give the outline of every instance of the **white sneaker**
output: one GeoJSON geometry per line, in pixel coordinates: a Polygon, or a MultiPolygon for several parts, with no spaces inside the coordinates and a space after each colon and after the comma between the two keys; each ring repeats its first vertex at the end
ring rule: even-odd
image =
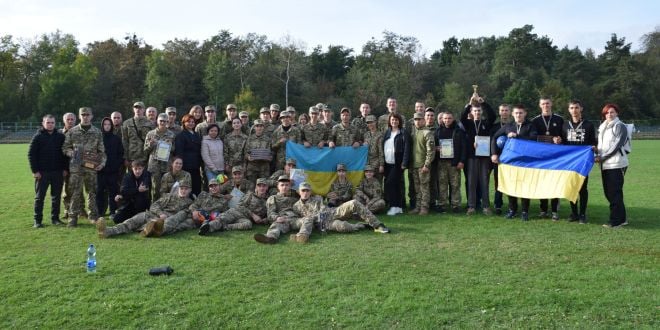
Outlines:
{"type": "Polygon", "coordinates": [[[396,209],[396,214],[402,214],[404,213],[402,208],[398,207],[396,209]]]}
{"type": "Polygon", "coordinates": [[[392,216],[396,214],[396,207],[391,207],[387,212],[387,214],[388,216],[392,216]]]}

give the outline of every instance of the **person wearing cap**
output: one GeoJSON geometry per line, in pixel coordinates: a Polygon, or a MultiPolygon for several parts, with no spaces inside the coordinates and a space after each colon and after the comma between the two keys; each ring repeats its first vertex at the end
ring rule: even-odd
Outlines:
{"type": "Polygon", "coordinates": [[[278,193],[268,198],[266,203],[267,211],[267,219],[271,224],[266,234],[255,234],[254,238],[257,242],[265,244],[272,244],[276,243],[281,234],[285,234],[293,230],[298,230],[298,234],[304,237],[309,237],[313,228],[313,223],[310,219],[300,218],[293,210],[293,206],[298,199],[290,195],[290,179],[286,176],[281,176],[278,180],[278,193]]]}
{"type": "Polygon", "coordinates": [[[348,180],[346,170],[347,172],[346,165],[342,163],[338,163],[336,167],[337,171],[337,177],[331,185],[330,190],[327,195],[328,201],[328,205],[333,206],[337,206],[352,199],[353,197],[353,184],[348,180]]]}
{"type": "Polygon", "coordinates": [[[149,155],[148,170],[151,174],[152,179],[153,195],[153,200],[160,198],[160,185],[162,177],[168,170],[168,165],[171,157],[174,153],[174,148],[175,134],[167,128],[169,121],[167,114],[163,113],[158,116],[158,127],[147,134],[145,139],[144,148],[145,152],[149,155]]]}
{"type": "Polygon", "coordinates": [[[381,182],[374,177],[375,169],[372,165],[366,165],[365,167],[363,179],[355,190],[355,200],[366,206],[374,214],[380,213],[386,209],[387,205],[383,197],[383,192],[381,182]]]}
{"type": "MultiPolygon", "coordinates": [[[[416,204],[417,199],[416,198],[417,196],[413,174],[410,167],[407,172],[408,184],[408,198],[411,209],[419,209],[416,204]]],[[[406,131],[410,133],[412,139],[414,137],[415,127],[415,119],[411,118],[405,123],[405,127],[406,131]]],[[[413,115],[417,113],[424,114],[425,104],[421,101],[416,101],[414,107],[414,111],[413,115]]]]}
{"type": "Polygon", "coordinates": [[[202,137],[195,132],[195,120],[193,116],[189,114],[183,116],[182,123],[184,126],[184,130],[175,137],[175,155],[183,160],[183,169],[190,174],[192,185],[192,194],[197,195],[202,189],[201,170],[202,162],[201,151],[202,137]]]}
{"type": "Polygon", "coordinates": [[[285,164],[286,146],[287,140],[297,144],[301,139],[301,132],[299,128],[293,126],[291,114],[289,111],[285,111],[280,114],[281,125],[275,129],[271,138],[272,142],[272,149],[275,155],[275,169],[283,169],[285,164]]]}
{"type": "Polygon", "coordinates": [[[288,111],[291,117],[292,125],[296,126],[295,124],[297,121],[297,116],[296,109],[292,106],[287,106],[285,110],[286,111],[288,111]]]}
{"type": "Polygon", "coordinates": [[[102,132],[91,123],[93,116],[91,107],[81,107],[79,110],[80,124],[76,125],[66,133],[62,149],[63,154],[70,158],[69,168],[70,182],[72,193],[72,198],[69,210],[69,227],[77,227],[78,216],[82,211],[81,207],[85,203],[80,199],[83,195],[83,186],[88,196],[87,200],[90,210],[88,219],[94,223],[98,218],[98,211],[96,203],[97,179],[97,172],[105,166],[106,158],[102,132]]]}
{"type": "MultiPolygon", "coordinates": [[[[262,107],[260,111],[259,117],[262,121],[264,126],[264,133],[269,139],[272,135],[272,134],[277,127],[278,126],[274,124],[273,125],[270,111],[268,107],[262,107]]],[[[252,127],[251,129],[250,136],[254,131],[254,127],[252,127]]]]}
{"type": "Polygon", "coordinates": [[[356,117],[352,119],[351,124],[353,126],[357,128],[360,133],[360,134],[364,135],[368,130],[367,126],[366,119],[371,113],[371,108],[369,104],[367,103],[362,103],[359,108],[360,114],[356,117]]]}
{"type": "Polygon", "coordinates": [[[271,123],[272,123],[277,126],[280,124],[280,106],[277,104],[271,104],[269,108],[271,119],[271,123]]]}
{"type": "Polygon", "coordinates": [[[247,230],[251,229],[253,224],[267,224],[267,211],[266,202],[268,198],[268,185],[266,179],[260,177],[256,182],[256,186],[254,190],[247,193],[239,202],[237,206],[228,210],[213,220],[209,219],[205,220],[200,227],[198,234],[203,236],[216,231],[233,230],[247,230]]]}
{"type": "Polygon", "coordinates": [[[175,134],[175,136],[177,135],[182,131],[182,127],[176,123],[177,110],[175,107],[171,106],[166,108],[165,113],[167,114],[168,118],[168,123],[167,128],[175,134]]]}
{"type": "Polygon", "coordinates": [[[334,113],[331,108],[327,105],[322,103],[318,103],[317,106],[321,112],[322,118],[321,122],[325,125],[327,130],[328,130],[328,134],[331,131],[334,126],[338,124],[337,122],[333,120],[333,117],[334,113]]]}
{"type": "MultiPolygon", "coordinates": [[[[284,169],[278,170],[271,175],[267,181],[270,188],[268,194],[273,195],[277,193],[277,181],[280,176],[285,176],[290,177],[292,169],[295,169],[296,165],[296,160],[292,158],[287,158],[285,164],[284,169]]],[[[297,193],[292,190],[292,193],[297,193]]]]}
{"type": "Polygon", "coordinates": [[[389,97],[386,102],[387,112],[378,118],[378,127],[381,132],[387,131],[390,126],[389,119],[390,114],[399,114],[402,120],[401,124],[401,128],[404,128],[404,124],[406,123],[405,117],[402,113],[398,112],[397,105],[397,101],[394,97],[389,97]]]}
{"type": "Polygon", "coordinates": [[[145,116],[145,108],[143,102],[135,102],[133,105],[133,117],[123,122],[121,131],[122,143],[124,150],[124,165],[128,168],[133,160],[140,160],[146,163],[148,160],[148,155],[144,150],[144,144],[147,133],[156,127],[145,116]]]}
{"type": "Polygon", "coordinates": [[[245,161],[244,146],[249,136],[243,133],[242,128],[245,127],[240,119],[233,119],[231,124],[233,130],[223,137],[224,147],[224,153],[223,157],[225,162],[224,167],[225,173],[231,173],[233,166],[237,166],[244,165],[245,161]]]}
{"type": "Polygon", "coordinates": [[[452,213],[459,213],[461,201],[461,172],[465,165],[467,154],[465,143],[465,132],[460,128],[454,119],[454,115],[450,112],[444,112],[441,117],[442,124],[437,129],[434,135],[434,139],[436,144],[436,159],[438,176],[438,210],[440,214],[451,207],[452,213]],[[443,151],[443,146],[447,149],[443,151]]]}
{"type": "Polygon", "coordinates": [[[118,194],[113,197],[119,206],[114,215],[109,217],[117,224],[121,223],[141,212],[145,211],[150,207],[151,201],[151,176],[149,172],[145,170],[146,165],[143,161],[137,160],[132,162],[128,172],[123,177],[121,186],[118,194]]]}
{"type": "Polygon", "coordinates": [[[315,106],[309,108],[309,113],[310,119],[309,123],[301,127],[301,138],[304,146],[308,148],[314,146],[319,148],[323,148],[327,140],[327,136],[328,132],[326,126],[319,122],[319,109],[315,106]]]}
{"type": "MultiPolygon", "coordinates": [[[[62,201],[64,205],[64,219],[69,219],[69,210],[71,202],[72,196],[70,181],[70,175],[66,175],[64,178],[64,181],[62,197],[62,201]]],[[[76,125],[76,116],[73,112],[68,112],[63,115],[63,128],[57,130],[64,135],[72,128],[76,125]]],[[[69,161],[70,161],[67,157],[65,160],[67,173],[69,166],[69,161]]],[[[83,216],[87,216],[83,205],[81,205],[80,208],[82,210],[83,216]]],[[[77,200],[84,202],[84,198],[82,196],[77,200]]]]}
{"type": "Polygon", "coordinates": [[[345,107],[340,110],[341,123],[334,126],[330,132],[329,137],[329,147],[333,148],[336,146],[353,146],[355,149],[361,145],[362,137],[358,129],[350,124],[351,114],[349,108],[345,107]]]}
{"type": "MultiPolygon", "coordinates": [[[[169,194],[165,195],[153,203],[147,211],[141,212],[121,223],[112,227],[107,227],[104,218],[100,218],[96,223],[96,227],[99,238],[108,238],[114,236],[133,232],[142,231],[144,235],[154,230],[163,230],[159,228],[154,228],[157,219],[165,220],[166,218],[184,210],[192,204],[192,200],[188,196],[190,195],[191,185],[190,181],[184,180],[180,182],[176,194],[169,194]],[[154,219],[154,223],[150,225],[151,231],[144,231],[145,226],[154,219]]],[[[157,223],[162,224],[162,221],[157,223]]]]}
{"type": "MultiPolygon", "coordinates": [[[[311,186],[308,182],[302,182],[299,187],[299,191],[300,199],[294,204],[293,208],[295,213],[306,222],[313,222],[321,232],[329,231],[338,232],[354,232],[364,229],[366,224],[373,228],[375,232],[382,233],[389,233],[389,229],[377,219],[373,213],[368,210],[365,206],[356,200],[352,200],[341,204],[336,207],[327,207],[320,196],[312,195],[311,186]],[[363,223],[351,223],[347,221],[353,219],[356,214],[363,223]]],[[[308,242],[308,236],[298,234],[290,236],[290,240],[302,243],[308,242]]]]}
{"type": "Polygon", "coordinates": [[[173,234],[181,231],[198,228],[206,221],[216,220],[223,212],[228,211],[228,203],[220,191],[220,183],[215,179],[210,179],[208,185],[208,192],[203,190],[192,203],[188,207],[165,218],[151,219],[145,226],[140,235],[146,237],[159,237],[173,234]]]}
{"type": "MultiPolygon", "coordinates": [[[[439,210],[438,201],[438,184],[437,157],[434,155],[434,159],[431,165],[430,186],[430,203],[431,207],[435,210],[439,210]]],[[[434,136],[438,126],[436,122],[435,114],[435,110],[431,107],[426,107],[424,114],[425,126],[434,136]]]]}
{"type": "Polygon", "coordinates": [[[365,121],[367,129],[363,136],[364,141],[362,145],[368,147],[367,165],[374,167],[374,176],[378,182],[382,182],[382,175],[384,172],[384,159],[383,152],[382,133],[377,128],[376,117],[372,115],[366,115],[365,121]]]}
{"type": "Polygon", "coordinates": [[[232,168],[232,178],[226,182],[222,184],[220,189],[220,193],[224,195],[227,200],[230,200],[235,197],[231,194],[236,190],[241,192],[240,196],[238,196],[238,201],[244,195],[251,191],[253,191],[255,186],[254,182],[248,180],[244,178],[243,167],[239,165],[232,168]]]}
{"type": "Polygon", "coordinates": [[[423,113],[416,112],[414,115],[414,126],[411,138],[412,145],[411,148],[412,159],[409,171],[412,173],[417,202],[416,207],[409,213],[424,215],[428,214],[430,202],[430,173],[435,154],[435,143],[433,133],[427,128],[423,113]]]}
{"type": "Polygon", "coordinates": [[[220,128],[218,124],[212,124],[207,127],[207,134],[202,139],[201,154],[204,165],[204,171],[207,181],[217,177],[220,174],[224,174],[225,167],[224,152],[224,145],[223,140],[219,137],[220,128]]]}
{"type": "Polygon", "coordinates": [[[113,123],[111,118],[105,116],[101,123],[101,128],[106,158],[106,164],[101,170],[97,172],[97,185],[96,198],[98,213],[100,216],[104,215],[106,210],[109,208],[110,214],[115,214],[117,205],[114,199],[118,192],[119,186],[118,182],[121,178],[120,173],[120,169],[123,165],[123,149],[120,137],[114,134],[113,129],[113,123]]]}
{"type": "MultiPolygon", "coordinates": [[[[226,107],[226,119],[219,124],[220,128],[220,135],[219,133],[220,138],[224,138],[228,134],[229,134],[233,131],[232,122],[235,119],[239,119],[237,107],[235,104],[228,104],[226,107]]],[[[241,128],[242,132],[248,134],[247,126],[242,125],[241,128]]]]}
{"type": "Polygon", "coordinates": [[[250,181],[255,182],[257,178],[268,177],[270,173],[270,162],[272,161],[271,140],[269,137],[264,134],[264,122],[260,119],[255,120],[253,125],[254,133],[249,136],[246,141],[244,150],[246,163],[246,178],[250,181]]]}
{"type": "Polygon", "coordinates": [[[241,111],[239,114],[239,119],[241,120],[242,124],[246,129],[246,132],[249,132],[249,128],[251,127],[249,116],[249,113],[246,111],[241,111]]]}
{"type": "Polygon", "coordinates": [[[201,137],[205,136],[208,131],[208,126],[212,124],[216,124],[217,112],[217,108],[213,105],[207,105],[204,110],[205,116],[205,121],[198,124],[195,128],[195,132],[201,137]]]}

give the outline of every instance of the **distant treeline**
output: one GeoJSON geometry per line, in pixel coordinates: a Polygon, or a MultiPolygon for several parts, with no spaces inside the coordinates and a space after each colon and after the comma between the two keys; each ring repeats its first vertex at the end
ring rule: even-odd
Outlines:
{"type": "Polygon", "coordinates": [[[631,52],[631,44],[613,34],[598,57],[593,50],[558,48],[550,38],[533,33],[533,25],[513,29],[507,36],[464,39],[450,38],[428,57],[421,53],[421,47],[417,38],[384,31],[381,39],[371,39],[358,51],[342,46],[316,47],[308,55],[302,43],[287,37],[275,42],[262,35],[235,36],[224,30],[204,41],[173,39],[157,50],[134,34],[121,40],[96,41],[80,48],[74,36],[57,32],[43,35],[35,40],[16,40],[10,35],[2,36],[0,42],[0,121],[38,121],[45,112],[59,115],[77,110],[80,106],[92,106],[100,115],[118,111],[130,116],[132,103],[139,99],[162,110],[167,106],[176,106],[182,113],[195,104],[213,104],[223,108],[226,103],[235,103],[255,117],[259,107],[272,103],[295,106],[300,112],[321,101],[337,109],[348,105],[356,114],[360,103],[367,101],[378,114],[384,112],[386,99],[390,96],[397,98],[401,111],[411,113],[415,101],[420,100],[443,111],[459,111],[468,100],[474,84],[479,85],[479,92],[493,105],[501,103],[522,103],[537,113],[538,97],[546,96],[554,99],[555,111],[564,115],[569,99],[581,99],[590,118],[597,119],[604,103],[613,102],[621,106],[624,120],[660,118],[660,28],[645,35],[639,52],[631,52]]]}

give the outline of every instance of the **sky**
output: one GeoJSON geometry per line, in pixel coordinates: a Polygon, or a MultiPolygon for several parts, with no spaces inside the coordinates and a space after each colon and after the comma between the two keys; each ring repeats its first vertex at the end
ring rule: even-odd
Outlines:
{"type": "Polygon", "coordinates": [[[316,46],[342,45],[360,52],[363,45],[372,38],[381,39],[383,31],[387,30],[400,35],[417,37],[422,47],[422,54],[428,56],[442,48],[442,42],[453,36],[459,39],[487,36],[505,36],[513,29],[528,24],[534,25],[533,33],[549,37],[557,47],[579,48],[584,51],[590,47],[599,55],[612,33],[632,44],[632,50],[639,50],[642,36],[660,28],[660,0],[599,0],[572,1],[564,0],[542,1],[529,0],[493,1],[476,0],[460,1],[409,1],[343,0],[307,1],[291,0],[269,1],[244,0],[234,1],[177,1],[163,0],[159,1],[29,0],[0,0],[0,35],[11,35],[16,39],[29,39],[58,30],[73,35],[83,46],[90,42],[111,39],[122,40],[125,36],[134,34],[156,48],[162,48],[162,44],[175,38],[204,41],[222,30],[229,30],[235,37],[251,33],[266,35],[270,41],[279,41],[288,35],[305,47],[309,51],[316,46]]]}

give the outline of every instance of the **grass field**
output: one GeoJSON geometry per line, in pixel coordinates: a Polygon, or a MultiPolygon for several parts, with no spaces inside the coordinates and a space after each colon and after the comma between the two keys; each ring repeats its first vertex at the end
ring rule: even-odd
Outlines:
{"type": "MultiPolygon", "coordinates": [[[[636,141],[624,189],[630,225],[620,230],[603,229],[608,207],[603,195],[599,169],[595,167],[590,179],[589,225],[565,222],[570,210],[567,201],[561,201],[562,222],[532,219],[529,223],[482,216],[471,217],[447,215],[380,217],[394,232],[388,236],[366,231],[355,234],[314,234],[306,246],[282,240],[274,247],[257,244],[251,236],[267,229],[260,226],[248,232],[228,232],[204,238],[191,231],[169,237],[145,239],[136,234],[105,240],[98,239],[94,227],[85,221],[76,229],[48,226],[38,230],[32,228],[33,182],[26,159],[27,145],[0,145],[0,153],[5,160],[0,180],[3,189],[0,198],[0,301],[0,327],[4,329],[47,328],[380,328],[660,328],[660,202],[659,181],[660,141],[636,141]],[[86,274],[84,266],[87,244],[97,244],[98,274],[86,274]],[[148,268],[168,264],[176,270],[171,277],[152,277],[147,274],[148,268]]],[[[538,201],[531,204],[535,215],[538,201]]]]}

